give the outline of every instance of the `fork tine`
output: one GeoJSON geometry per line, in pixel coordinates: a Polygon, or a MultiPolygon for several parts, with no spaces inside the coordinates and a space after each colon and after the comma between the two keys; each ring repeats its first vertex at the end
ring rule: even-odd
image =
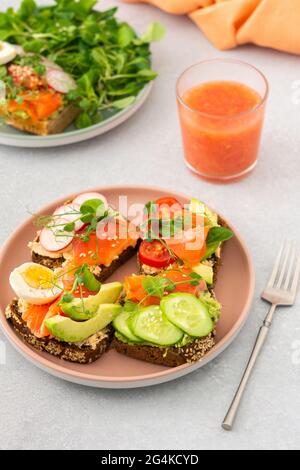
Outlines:
{"type": "Polygon", "coordinates": [[[278,288],[280,288],[282,284],[284,277],[286,273],[286,269],[287,265],[291,250],[292,244],[293,243],[288,242],[285,246],[285,252],[283,255],[283,261],[281,266],[280,271],[279,277],[275,287],[278,288]]]}
{"type": "Polygon", "coordinates": [[[294,242],[292,242],[292,247],[289,266],[287,273],[286,278],[284,285],[284,290],[288,290],[290,283],[291,277],[293,270],[295,260],[296,256],[296,247],[294,242]]]}
{"type": "Polygon", "coordinates": [[[296,294],[298,282],[299,281],[300,269],[300,257],[299,253],[297,254],[296,263],[295,273],[294,275],[292,284],[291,289],[292,294],[296,294]]]}
{"type": "Polygon", "coordinates": [[[284,250],[285,244],[284,242],[280,249],[277,257],[276,260],[271,276],[267,285],[269,288],[273,287],[275,282],[276,278],[279,268],[282,255],[284,250]]]}

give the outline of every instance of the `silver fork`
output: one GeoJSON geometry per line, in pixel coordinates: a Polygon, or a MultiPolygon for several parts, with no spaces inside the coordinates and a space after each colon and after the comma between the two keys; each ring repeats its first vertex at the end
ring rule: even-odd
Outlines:
{"type": "Polygon", "coordinates": [[[271,305],[269,312],[265,319],[257,337],[255,345],[242,379],[232,403],[226,416],[222,424],[223,429],[231,431],[242,399],[247,385],[260,353],[266,340],[273,321],[275,311],[278,306],[289,306],[293,305],[295,301],[300,271],[300,257],[295,243],[289,242],[285,242],[282,246],[278,255],[269,281],[261,296],[264,300],[268,301],[271,305]]]}

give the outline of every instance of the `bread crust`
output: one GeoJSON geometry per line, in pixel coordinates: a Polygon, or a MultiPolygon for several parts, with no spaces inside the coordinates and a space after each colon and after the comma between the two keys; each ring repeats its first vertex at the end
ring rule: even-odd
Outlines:
{"type": "MultiPolygon", "coordinates": [[[[213,284],[211,287],[212,290],[215,286],[217,281],[219,271],[222,265],[222,253],[224,245],[224,243],[222,243],[220,247],[220,254],[218,257],[215,255],[213,255],[214,259],[213,260],[213,270],[214,274],[213,279],[213,284]]],[[[228,224],[219,216],[218,217],[218,222],[222,227],[227,228],[228,228],[228,224]]]]}
{"type": "Polygon", "coordinates": [[[215,332],[212,332],[211,334],[203,338],[197,338],[191,343],[183,347],[178,348],[176,347],[160,347],[144,345],[125,343],[114,337],[113,346],[117,352],[132,358],[168,367],[176,367],[184,364],[197,362],[202,359],[215,344],[215,332]]]}
{"type": "Polygon", "coordinates": [[[15,116],[11,116],[7,119],[6,123],[22,131],[36,135],[44,136],[62,133],[74,120],[80,113],[80,109],[75,106],[71,104],[65,107],[55,119],[51,119],[38,121],[32,120],[31,118],[25,119],[15,116]]]}
{"type": "Polygon", "coordinates": [[[26,324],[22,319],[22,314],[19,308],[18,301],[19,300],[15,299],[7,306],[5,313],[7,319],[11,324],[14,329],[22,339],[26,343],[38,351],[45,351],[66,361],[84,364],[92,363],[103,355],[108,349],[112,341],[114,333],[112,326],[110,325],[101,331],[95,339],[92,344],[87,340],[79,345],[72,343],[66,343],[50,337],[38,338],[28,329],[26,324]]]}

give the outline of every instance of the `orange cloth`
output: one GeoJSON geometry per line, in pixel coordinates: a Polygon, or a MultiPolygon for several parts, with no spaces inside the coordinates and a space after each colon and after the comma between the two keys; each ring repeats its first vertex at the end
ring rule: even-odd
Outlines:
{"type": "Polygon", "coordinates": [[[201,29],[215,46],[220,49],[228,49],[246,43],[252,43],[262,46],[269,47],[292,53],[300,54],[300,0],[122,0],[128,3],[148,3],[174,14],[187,14],[201,29]]]}

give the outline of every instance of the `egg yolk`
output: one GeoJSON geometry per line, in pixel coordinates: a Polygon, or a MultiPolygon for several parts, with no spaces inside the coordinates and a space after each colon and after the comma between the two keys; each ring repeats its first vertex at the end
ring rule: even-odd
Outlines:
{"type": "Polygon", "coordinates": [[[31,266],[21,273],[21,275],[28,286],[33,288],[48,289],[53,287],[55,283],[54,275],[51,271],[38,265],[34,266],[31,266]]]}

